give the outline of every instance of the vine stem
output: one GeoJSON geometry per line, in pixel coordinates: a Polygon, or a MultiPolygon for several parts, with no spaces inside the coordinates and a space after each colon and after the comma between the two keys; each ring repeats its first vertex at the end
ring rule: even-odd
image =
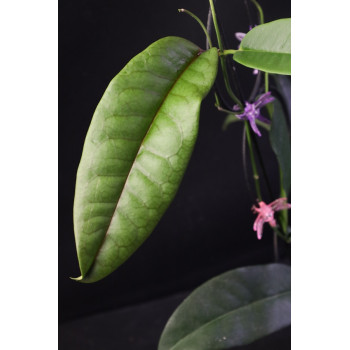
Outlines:
{"type": "Polygon", "coordinates": [[[189,15],[197,21],[203,30],[207,38],[208,43],[210,48],[212,48],[212,43],[208,32],[206,28],[203,23],[198,17],[188,10],[181,8],[183,9],[178,9],[179,12],[181,12],[185,13],[189,15]]]}
{"type": "Polygon", "coordinates": [[[262,197],[260,187],[259,177],[255,160],[252,143],[251,135],[249,127],[248,121],[245,121],[245,128],[247,140],[250,156],[253,174],[253,177],[256,191],[257,195],[259,201],[262,201],[262,197]]]}
{"type": "Polygon", "coordinates": [[[225,56],[220,55],[224,52],[224,49],[218,24],[215,10],[213,0],[209,0],[214,26],[216,33],[219,49],[220,62],[223,74],[224,81],[226,89],[230,97],[234,100],[236,104],[243,108],[243,106],[241,102],[236,96],[232,90],[230,85],[229,82],[226,64],[225,60],[225,56]]]}
{"type": "Polygon", "coordinates": [[[269,90],[269,73],[265,72],[265,92],[266,94],[269,90]]]}
{"type": "Polygon", "coordinates": [[[231,49],[227,50],[223,50],[222,53],[220,50],[219,54],[220,56],[224,56],[232,54],[232,55],[239,51],[240,50],[236,50],[231,49]]]}
{"type": "Polygon", "coordinates": [[[264,24],[264,16],[262,8],[256,0],[251,0],[251,1],[256,7],[259,13],[260,20],[260,24],[264,24]]]}
{"type": "MultiPolygon", "coordinates": [[[[243,105],[239,99],[235,95],[230,87],[228,77],[226,64],[225,59],[225,55],[222,54],[225,52],[223,45],[220,32],[215,10],[213,0],[209,0],[212,17],[215,30],[219,47],[219,53],[220,61],[224,79],[224,81],[227,91],[232,99],[236,102],[241,109],[243,109],[243,105]]],[[[250,157],[253,173],[253,177],[256,191],[258,199],[261,201],[262,199],[259,180],[259,177],[255,161],[252,143],[250,131],[249,126],[247,121],[245,121],[245,126],[244,126],[246,134],[247,142],[249,149],[250,157]]],[[[236,50],[225,50],[231,53],[236,50]]]]}
{"type": "Polygon", "coordinates": [[[274,258],[275,262],[278,262],[279,261],[279,257],[278,242],[278,237],[276,232],[274,230],[273,236],[273,240],[274,254],[274,258]]]}

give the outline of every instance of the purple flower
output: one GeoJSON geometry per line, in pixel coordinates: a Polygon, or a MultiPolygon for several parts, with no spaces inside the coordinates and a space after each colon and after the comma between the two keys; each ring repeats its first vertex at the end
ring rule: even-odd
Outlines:
{"type": "Polygon", "coordinates": [[[235,36],[238,41],[242,41],[246,34],[246,33],[241,32],[237,32],[236,31],[235,36]]]}
{"type": "MultiPolygon", "coordinates": [[[[274,97],[271,96],[271,92],[263,93],[254,103],[245,102],[244,112],[240,114],[236,114],[236,117],[243,120],[248,120],[253,131],[259,136],[262,136],[255,122],[256,118],[257,119],[268,124],[271,121],[261,115],[260,110],[262,107],[271,102],[274,101],[274,97]]],[[[235,105],[233,108],[234,111],[238,111],[239,109],[238,105],[235,105]]]]}

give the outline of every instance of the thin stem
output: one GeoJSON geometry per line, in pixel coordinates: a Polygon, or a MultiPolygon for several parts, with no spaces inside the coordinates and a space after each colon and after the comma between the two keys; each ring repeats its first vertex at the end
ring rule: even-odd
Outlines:
{"type": "Polygon", "coordinates": [[[224,52],[224,49],[220,33],[215,10],[213,2],[213,0],[209,0],[212,16],[214,26],[216,33],[219,49],[220,61],[224,79],[225,86],[227,91],[229,95],[235,102],[237,104],[242,108],[243,108],[243,106],[241,102],[236,96],[233,92],[229,83],[226,64],[225,59],[225,57],[220,55],[220,53],[224,52]]]}
{"type": "MultiPolygon", "coordinates": [[[[211,36],[212,26],[212,17],[211,8],[209,7],[208,15],[207,20],[207,26],[206,28],[210,39],[211,36]]],[[[209,47],[209,42],[207,37],[206,44],[206,48],[208,51],[209,47]]]]}
{"type": "Polygon", "coordinates": [[[220,107],[221,109],[220,101],[218,96],[216,92],[214,92],[215,102],[216,100],[216,105],[220,107]]]}
{"type": "Polygon", "coordinates": [[[224,56],[232,54],[232,55],[239,51],[240,50],[236,50],[230,49],[228,50],[224,50],[224,51],[219,53],[220,56],[224,56]]]}
{"type": "Polygon", "coordinates": [[[264,24],[264,16],[262,8],[256,0],[251,0],[251,1],[256,7],[259,13],[260,20],[260,24],[264,24]]]}
{"type": "MultiPolygon", "coordinates": [[[[283,233],[286,234],[287,234],[288,219],[288,210],[286,209],[279,212],[279,222],[283,233]]],[[[282,198],[287,197],[287,194],[283,187],[283,174],[281,168],[280,169],[280,197],[282,198]]]]}
{"type": "MultiPolygon", "coordinates": [[[[229,75],[228,78],[230,82],[232,82],[234,90],[236,93],[236,95],[240,101],[244,101],[245,100],[243,94],[243,92],[240,86],[240,82],[237,76],[237,73],[234,65],[234,61],[231,59],[229,59],[230,63],[227,65],[227,70],[229,75]]],[[[224,29],[222,25],[219,20],[218,25],[219,23],[219,31],[221,34],[223,44],[224,48],[231,46],[229,45],[228,45],[225,34],[224,29]]],[[[227,59],[226,57],[225,63],[227,63],[227,59]]]]}
{"type": "Polygon", "coordinates": [[[266,94],[269,90],[269,73],[265,72],[265,92],[266,94]]]}
{"type": "Polygon", "coordinates": [[[262,199],[261,191],[260,188],[259,177],[256,165],[254,156],[252,143],[250,131],[248,121],[245,121],[245,127],[247,139],[247,141],[249,149],[251,162],[253,174],[253,177],[255,185],[257,196],[259,201],[263,200],[262,199]]]}
{"type": "Polygon", "coordinates": [[[189,15],[197,21],[202,28],[207,38],[208,44],[209,42],[209,47],[212,48],[212,43],[208,32],[202,21],[195,15],[191,12],[185,9],[178,9],[179,12],[183,12],[189,15]]]}
{"type": "Polygon", "coordinates": [[[247,0],[244,0],[244,4],[246,8],[247,16],[248,16],[249,26],[252,27],[254,23],[253,24],[252,18],[249,7],[248,2],[247,0]]]}
{"type": "Polygon", "coordinates": [[[261,80],[262,73],[263,72],[259,71],[258,72],[255,82],[254,86],[249,97],[249,100],[250,102],[254,100],[258,92],[261,80]]]}
{"type": "Polygon", "coordinates": [[[278,237],[276,232],[274,230],[273,232],[273,254],[275,258],[275,262],[277,262],[279,260],[278,243],[278,237]]]}
{"type": "MultiPolygon", "coordinates": [[[[255,133],[252,136],[252,139],[259,162],[260,163],[263,175],[264,178],[266,183],[267,189],[269,193],[271,201],[274,199],[272,190],[268,177],[267,173],[260,150],[255,133]]],[[[257,119],[256,122],[258,121],[257,119]]]]}
{"type": "MultiPolygon", "coordinates": [[[[216,81],[214,84],[214,95],[216,103],[216,105],[221,107],[222,106],[220,100],[221,98],[221,100],[226,107],[227,107],[231,104],[226,102],[224,98],[220,93],[220,89],[219,89],[216,81]]],[[[209,41],[211,36],[212,28],[212,14],[210,6],[209,7],[209,8],[207,20],[207,25],[206,29],[208,33],[208,35],[206,39],[206,50],[210,49],[209,48],[209,41]]]]}
{"type": "Polygon", "coordinates": [[[273,242],[274,254],[274,258],[275,262],[278,262],[279,261],[279,257],[278,242],[278,237],[276,232],[274,230],[273,237],[273,242]]]}
{"type": "Polygon", "coordinates": [[[251,201],[254,202],[255,202],[256,197],[254,196],[253,191],[250,185],[248,174],[247,160],[246,153],[246,125],[245,123],[243,128],[242,143],[242,156],[243,164],[244,176],[248,191],[251,197],[251,201]]]}
{"type": "Polygon", "coordinates": [[[223,46],[220,33],[215,10],[213,0],[209,0],[212,16],[213,21],[217,37],[217,39],[220,51],[223,51],[223,46]]]}

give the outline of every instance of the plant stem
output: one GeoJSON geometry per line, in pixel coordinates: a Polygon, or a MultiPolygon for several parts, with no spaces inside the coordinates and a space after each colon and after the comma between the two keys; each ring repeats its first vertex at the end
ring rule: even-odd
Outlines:
{"type": "MultiPolygon", "coordinates": [[[[257,138],[255,134],[253,134],[252,137],[253,144],[257,155],[257,157],[261,167],[263,175],[263,177],[266,183],[267,189],[269,193],[271,201],[274,201],[272,189],[269,181],[266,169],[264,163],[263,159],[258,143],[257,138]]],[[[258,124],[258,120],[256,120],[257,125],[258,124]]]]}
{"type": "Polygon", "coordinates": [[[235,102],[237,104],[242,108],[243,108],[243,106],[241,102],[236,96],[233,92],[229,83],[226,64],[225,59],[225,57],[221,55],[224,51],[224,49],[220,33],[215,10],[213,2],[213,0],[209,0],[214,26],[216,33],[219,49],[220,61],[223,74],[224,81],[226,89],[229,95],[235,102]]]}
{"type": "Polygon", "coordinates": [[[275,262],[278,262],[279,260],[278,242],[278,237],[276,232],[274,230],[273,239],[274,254],[274,258],[275,262]]]}
{"type": "Polygon", "coordinates": [[[214,6],[213,0],[209,0],[212,16],[213,21],[217,37],[217,39],[220,51],[223,51],[223,46],[221,36],[219,30],[216,14],[214,6]]]}
{"type": "Polygon", "coordinates": [[[269,75],[266,71],[265,73],[265,92],[266,94],[269,90],[269,75]]]}
{"type": "Polygon", "coordinates": [[[220,101],[218,96],[216,92],[214,92],[214,96],[216,103],[216,105],[220,107],[221,109],[220,101]]]}
{"type": "Polygon", "coordinates": [[[252,90],[248,100],[250,102],[254,100],[258,92],[260,85],[262,73],[263,72],[259,71],[258,72],[253,89],[252,90]]]}
{"type": "MultiPolygon", "coordinates": [[[[210,5],[209,8],[207,20],[207,26],[206,28],[210,39],[211,36],[212,28],[211,22],[212,24],[212,15],[210,5]]],[[[206,44],[206,48],[208,51],[209,46],[209,42],[207,37],[206,44]]]]}
{"type": "Polygon", "coordinates": [[[259,13],[260,20],[260,24],[264,24],[264,16],[262,8],[256,0],[251,0],[251,1],[256,7],[259,13]]]}
{"type": "Polygon", "coordinates": [[[260,188],[259,177],[256,165],[254,156],[252,143],[250,131],[248,121],[245,121],[245,128],[249,150],[252,168],[253,173],[253,177],[255,185],[257,196],[259,201],[262,201],[262,197],[260,188]]]}
{"type": "Polygon", "coordinates": [[[246,153],[246,127],[245,123],[243,128],[242,143],[242,152],[243,168],[244,176],[248,191],[251,197],[251,201],[254,202],[255,202],[256,198],[250,185],[248,174],[248,170],[247,163],[246,158],[247,160],[246,153]]]}
{"type": "Polygon", "coordinates": [[[252,20],[252,18],[248,3],[248,1],[246,0],[244,0],[244,4],[246,8],[247,16],[248,16],[249,26],[252,28],[254,24],[252,20]]]}
{"type": "MultiPolygon", "coordinates": [[[[288,210],[286,209],[279,212],[279,220],[282,231],[285,235],[287,235],[288,217],[288,210]]],[[[283,187],[283,174],[280,168],[280,197],[282,198],[287,197],[287,193],[285,191],[283,187]]]]}
{"type": "MultiPolygon", "coordinates": [[[[212,25],[212,15],[210,5],[209,8],[207,20],[207,25],[206,30],[208,34],[208,35],[206,39],[206,50],[210,49],[209,48],[209,45],[212,45],[211,39],[212,25]]],[[[220,98],[226,106],[226,103],[221,95],[217,85],[217,82],[215,82],[214,85],[214,96],[216,103],[216,105],[221,107],[220,98]]]]}
{"type": "Polygon", "coordinates": [[[212,43],[208,32],[202,21],[195,15],[191,12],[185,9],[178,9],[179,12],[183,12],[186,13],[196,20],[202,28],[207,38],[208,44],[209,42],[209,47],[212,48],[212,43]]]}
{"type": "Polygon", "coordinates": [[[231,49],[227,50],[223,50],[225,51],[219,53],[219,55],[223,55],[222,56],[233,54],[232,55],[239,51],[240,50],[236,50],[231,49]]]}

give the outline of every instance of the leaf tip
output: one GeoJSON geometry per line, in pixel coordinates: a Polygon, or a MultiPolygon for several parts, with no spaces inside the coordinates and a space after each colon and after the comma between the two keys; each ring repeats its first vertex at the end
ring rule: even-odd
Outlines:
{"type": "Polygon", "coordinates": [[[68,277],[72,280],[77,281],[82,281],[83,280],[83,276],[80,276],[75,278],[73,277],[68,277]]]}

